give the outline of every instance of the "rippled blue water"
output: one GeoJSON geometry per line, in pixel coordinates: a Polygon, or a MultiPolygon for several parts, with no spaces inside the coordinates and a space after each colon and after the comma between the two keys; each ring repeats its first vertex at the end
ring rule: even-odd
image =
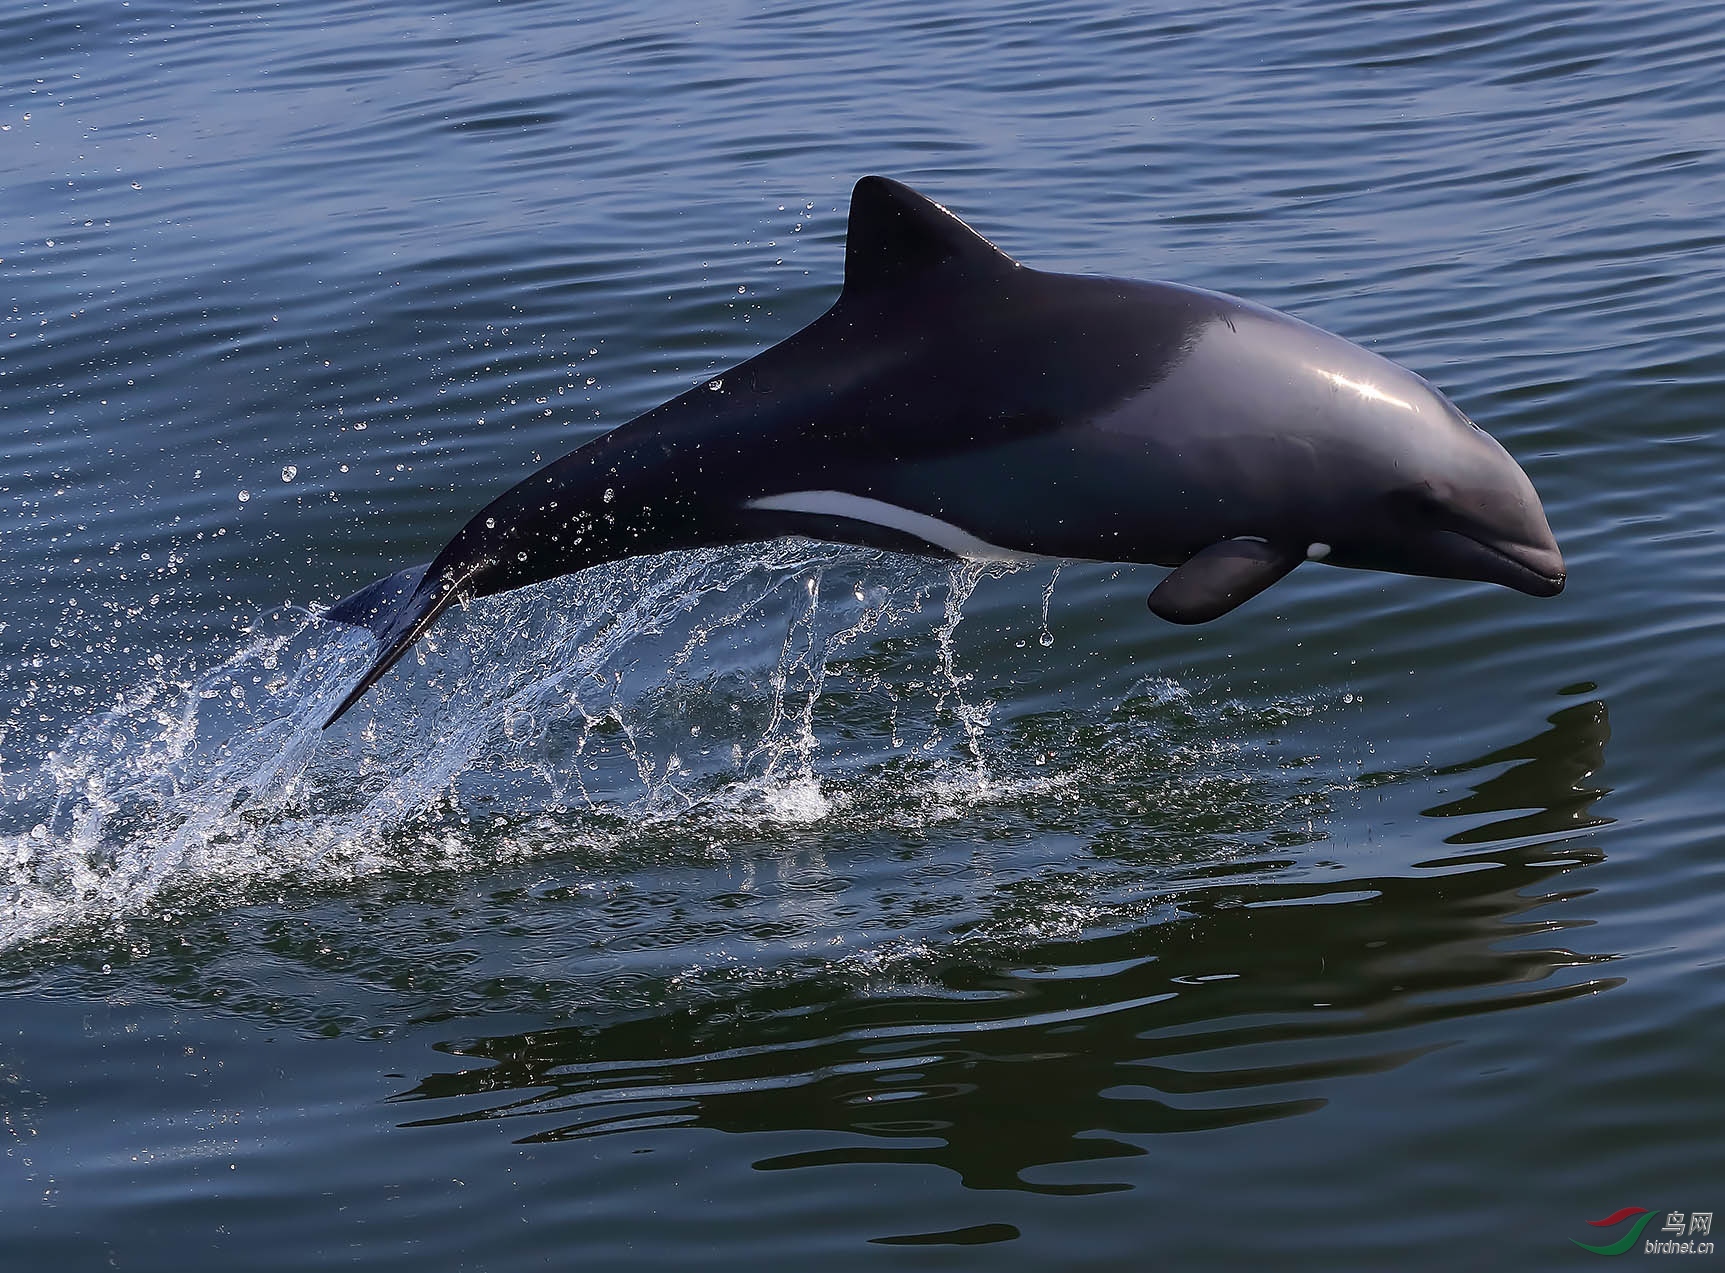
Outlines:
{"type": "Polygon", "coordinates": [[[1622,1206],[1701,1213],[1725,1206],[1721,691],[1725,366],[1725,32],[1712,5],[1327,4],[666,7],[103,2],[0,6],[0,1267],[136,1269],[809,1267],[1569,1267],[1622,1206]],[[485,499],[547,460],[797,329],[836,293],[849,185],[872,170],[924,188],[1029,265],[1193,282],[1290,310],[1427,374],[1507,444],[1538,484],[1572,570],[1563,598],[1309,568],[1215,626],[1178,631],[1143,611],[1158,571],[1094,566],[983,571],[795,542],[625,564],[470,606],[326,738],[316,728],[367,655],[308,612],[433,549],[485,499]]]}

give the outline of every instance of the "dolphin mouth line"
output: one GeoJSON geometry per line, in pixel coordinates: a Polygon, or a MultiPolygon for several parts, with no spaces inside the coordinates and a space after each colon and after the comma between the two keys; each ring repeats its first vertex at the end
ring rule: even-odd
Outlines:
{"type": "Polygon", "coordinates": [[[1487,554],[1496,561],[1508,566],[1515,574],[1517,581],[1511,585],[1522,591],[1534,596],[1554,596],[1562,592],[1567,580],[1567,572],[1561,569],[1553,573],[1532,566],[1511,552],[1491,543],[1460,531],[1451,531],[1460,539],[1487,554]]]}

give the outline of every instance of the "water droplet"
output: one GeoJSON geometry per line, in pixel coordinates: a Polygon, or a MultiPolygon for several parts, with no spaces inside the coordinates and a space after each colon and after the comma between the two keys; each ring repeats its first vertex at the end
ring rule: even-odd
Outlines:
{"type": "Polygon", "coordinates": [[[297,475],[297,467],[293,465],[286,465],[282,470],[282,479],[284,483],[292,482],[297,475]]]}
{"type": "Polygon", "coordinates": [[[614,502],[615,498],[615,492],[613,488],[607,487],[603,493],[603,501],[608,504],[614,502]]]}
{"type": "Polygon", "coordinates": [[[485,523],[486,527],[489,529],[495,529],[496,525],[496,521],[494,517],[487,517],[485,523]]]}
{"type": "Polygon", "coordinates": [[[708,382],[707,387],[712,391],[721,391],[723,384],[723,378],[715,378],[708,382]]]}
{"type": "Polygon", "coordinates": [[[47,834],[47,827],[43,824],[37,824],[31,828],[30,835],[32,839],[39,840],[45,839],[47,834]]]}
{"type": "Polygon", "coordinates": [[[1060,573],[1061,565],[1056,563],[1042,596],[1040,644],[1044,649],[1054,646],[1054,639],[1050,626],[1050,611],[1052,599],[1060,573]]]}
{"type": "Polygon", "coordinates": [[[524,551],[518,552],[517,557],[518,561],[525,563],[528,559],[528,554],[524,551]]]}
{"type": "Polygon", "coordinates": [[[251,493],[247,490],[242,489],[238,495],[239,502],[245,502],[249,501],[251,497],[251,493]]]}

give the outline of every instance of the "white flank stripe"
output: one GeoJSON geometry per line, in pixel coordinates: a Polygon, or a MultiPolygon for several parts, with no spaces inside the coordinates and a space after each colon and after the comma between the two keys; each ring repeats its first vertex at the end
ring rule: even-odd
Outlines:
{"type": "Polygon", "coordinates": [[[1052,559],[1012,551],[990,544],[943,520],[882,501],[833,490],[814,490],[783,493],[746,501],[749,508],[821,515],[861,522],[902,532],[960,557],[983,560],[1025,562],[1052,559]]]}

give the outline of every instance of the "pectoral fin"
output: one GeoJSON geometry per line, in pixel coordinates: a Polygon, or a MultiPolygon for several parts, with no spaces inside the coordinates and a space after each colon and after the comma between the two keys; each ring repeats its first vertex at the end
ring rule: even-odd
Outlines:
{"type": "Polygon", "coordinates": [[[1201,624],[1222,616],[1289,574],[1306,557],[1253,539],[1229,539],[1205,547],[1168,575],[1147,599],[1150,610],[1162,619],[1181,624],[1201,624]]]}

